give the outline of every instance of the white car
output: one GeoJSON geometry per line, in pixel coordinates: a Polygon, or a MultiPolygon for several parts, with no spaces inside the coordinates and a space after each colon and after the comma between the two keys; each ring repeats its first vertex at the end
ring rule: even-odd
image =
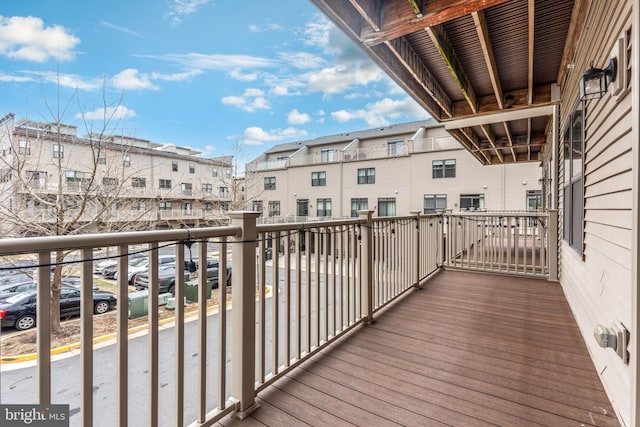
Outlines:
{"type": "MultiPolygon", "coordinates": [[[[131,286],[134,286],[133,279],[136,274],[143,272],[148,270],[149,261],[150,260],[146,259],[138,264],[131,266],[130,264],[128,271],[128,281],[131,286]]],[[[175,255],[158,255],[158,264],[159,266],[167,264],[175,263],[175,255]]],[[[117,271],[114,275],[114,279],[117,279],[117,271]]]]}

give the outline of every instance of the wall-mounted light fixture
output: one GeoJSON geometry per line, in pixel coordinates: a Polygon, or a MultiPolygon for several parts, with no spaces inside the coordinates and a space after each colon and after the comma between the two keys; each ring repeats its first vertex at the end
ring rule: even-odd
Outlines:
{"type": "Polygon", "coordinates": [[[601,98],[607,91],[608,84],[616,80],[617,72],[617,58],[614,57],[610,59],[609,65],[605,69],[594,68],[592,63],[589,69],[583,73],[580,83],[580,96],[581,100],[596,99],[601,98]]]}

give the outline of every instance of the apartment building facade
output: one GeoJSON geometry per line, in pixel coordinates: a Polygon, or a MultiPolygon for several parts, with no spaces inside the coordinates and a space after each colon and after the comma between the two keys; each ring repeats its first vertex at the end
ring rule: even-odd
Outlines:
{"type": "Polygon", "coordinates": [[[0,177],[2,224],[2,235],[38,234],[38,226],[51,229],[56,224],[74,222],[73,229],[82,228],[91,231],[122,229],[146,229],[223,224],[231,199],[230,189],[233,181],[231,156],[209,159],[201,158],[201,152],[189,148],[155,143],[144,139],[113,135],[100,135],[78,136],[78,129],[71,125],[20,120],[10,114],[0,120],[0,177]]]}
{"type": "Polygon", "coordinates": [[[443,210],[536,210],[544,207],[541,192],[541,170],[538,162],[519,164],[506,164],[484,167],[434,120],[428,120],[322,137],[312,140],[276,145],[247,165],[247,208],[262,212],[265,218],[271,217],[273,221],[312,218],[345,217],[356,216],[356,210],[369,209],[374,210],[374,216],[391,216],[408,214],[416,210],[427,213],[443,210]]]}

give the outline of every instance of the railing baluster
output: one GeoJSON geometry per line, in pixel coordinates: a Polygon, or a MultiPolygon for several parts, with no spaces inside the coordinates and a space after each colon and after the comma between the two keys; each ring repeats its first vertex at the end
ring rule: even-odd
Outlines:
{"type": "MultiPolygon", "coordinates": [[[[149,342],[149,391],[150,395],[149,414],[149,425],[153,427],[158,425],[158,408],[159,386],[158,375],[159,371],[158,364],[158,351],[159,347],[158,330],[158,321],[159,317],[158,304],[158,242],[153,242],[149,244],[149,265],[148,312],[149,342]]],[[[177,301],[176,306],[183,303],[183,301],[177,301]]]]}
{"type": "Polygon", "coordinates": [[[322,229],[316,227],[316,233],[314,241],[315,259],[315,284],[315,296],[314,304],[315,310],[315,344],[317,348],[320,343],[320,277],[321,267],[320,262],[321,260],[320,253],[322,234],[322,229]]]}
{"type": "Polygon", "coordinates": [[[280,232],[277,231],[273,240],[272,251],[272,293],[272,375],[277,375],[279,364],[279,283],[279,263],[280,241],[280,232]]]}
{"type": "Polygon", "coordinates": [[[312,229],[310,227],[307,231],[305,238],[306,242],[305,244],[306,274],[306,295],[305,293],[306,301],[306,329],[306,353],[311,353],[311,283],[312,273],[311,240],[312,229]]]}
{"type": "Polygon", "coordinates": [[[82,250],[81,279],[81,305],[80,309],[81,323],[80,339],[81,349],[81,372],[82,394],[81,417],[83,426],[93,426],[93,313],[93,268],[92,264],[93,252],[92,248],[86,248],[82,250]]]}
{"type": "Polygon", "coordinates": [[[258,320],[259,324],[258,333],[258,378],[260,383],[264,383],[265,379],[266,360],[265,356],[266,346],[266,270],[266,248],[265,250],[267,235],[266,233],[259,233],[259,269],[258,292],[259,296],[258,313],[258,320]]]}
{"type": "MultiPolygon", "coordinates": [[[[219,274],[218,278],[219,306],[219,315],[218,346],[219,350],[218,359],[218,409],[223,410],[226,405],[226,377],[227,333],[227,315],[228,287],[227,282],[229,275],[227,267],[228,260],[227,257],[227,237],[221,237],[218,245],[219,251],[219,274]]],[[[207,307],[205,303],[204,306],[204,322],[206,325],[206,319],[207,307]]],[[[204,371],[206,375],[206,359],[202,359],[205,365],[204,371]]],[[[207,247],[204,244],[203,250],[206,256],[207,247]]],[[[203,343],[206,348],[206,335],[203,343]]],[[[202,301],[205,301],[206,294],[204,294],[202,301]]],[[[206,386],[206,382],[203,386],[206,386]]]]}
{"type": "MultiPolygon", "coordinates": [[[[296,327],[296,358],[300,360],[302,345],[302,258],[303,236],[299,230],[295,240],[296,244],[296,301],[295,305],[296,327]]],[[[308,262],[305,269],[309,269],[308,262]]]]}
{"type": "MultiPolygon", "coordinates": [[[[207,313],[206,294],[207,278],[202,269],[198,277],[198,367],[197,371],[198,393],[198,422],[204,423],[206,414],[206,400],[207,369],[206,365],[207,357],[207,313]]],[[[199,243],[198,248],[198,255],[201,266],[207,255],[207,245],[203,243],[199,243]]],[[[226,308],[223,304],[223,300],[219,300],[219,308],[220,324],[222,324],[222,313],[226,308]]],[[[225,360],[225,352],[222,351],[221,342],[219,342],[219,358],[225,360]]],[[[220,394],[220,383],[224,384],[224,380],[218,382],[218,390],[220,394]]],[[[222,400],[222,406],[220,406],[220,398],[218,405],[221,410],[224,406],[224,400],[222,400]]],[[[220,360],[218,362],[218,371],[220,375],[220,360]]],[[[218,278],[220,284],[220,276],[220,270],[218,278]]],[[[223,265],[220,260],[219,266],[223,265]]],[[[222,375],[218,378],[224,378],[222,375]]]]}
{"type": "Polygon", "coordinates": [[[325,234],[324,233],[325,238],[323,242],[324,250],[323,258],[324,268],[324,278],[323,282],[324,286],[324,303],[322,307],[324,311],[324,323],[325,343],[329,338],[329,330],[328,326],[329,318],[329,256],[330,240],[332,239],[331,232],[331,228],[324,228],[325,234]]]}
{"type": "MultiPolygon", "coordinates": [[[[184,248],[182,242],[178,242],[175,246],[175,270],[176,274],[174,290],[175,288],[175,352],[176,356],[175,361],[175,382],[176,380],[175,394],[176,416],[175,425],[179,427],[184,426],[184,316],[185,283],[184,262],[184,248]]],[[[199,271],[199,275],[206,277],[207,271],[206,254],[204,259],[200,259],[199,271]]],[[[206,300],[202,300],[198,303],[206,305],[206,300]]],[[[206,243],[199,244],[206,246],[206,243]]]]}
{"type": "Polygon", "coordinates": [[[38,252],[38,267],[36,311],[37,327],[37,382],[38,404],[51,404],[51,324],[50,320],[51,314],[51,296],[50,298],[51,282],[50,268],[51,260],[51,252],[47,251],[38,252]]]}
{"type": "Polygon", "coordinates": [[[129,251],[128,245],[120,245],[118,248],[118,257],[117,300],[117,373],[118,381],[117,402],[118,406],[117,423],[119,427],[127,427],[128,423],[128,303],[128,259],[127,255],[129,251]]]}
{"type": "Polygon", "coordinates": [[[291,233],[287,232],[285,240],[284,261],[285,289],[284,296],[285,313],[284,336],[284,364],[287,368],[290,364],[291,355],[290,351],[291,347],[291,233]]]}

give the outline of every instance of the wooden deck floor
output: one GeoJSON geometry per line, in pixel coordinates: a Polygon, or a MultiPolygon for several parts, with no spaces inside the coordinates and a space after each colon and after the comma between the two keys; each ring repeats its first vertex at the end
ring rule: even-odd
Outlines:
{"type": "Polygon", "coordinates": [[[377,315],[375,324],[357,329],[261,393],[258,400],[261,406],[250,418],[241,422],[224,419],[221,425],[305,425],[328,426],[351,425],[471,426],[492,425],[514,426],[535,425],[560,426],[582,425],[619,426],[613,410],[605,394],[559,285],[541,280],[462,272],[444,271],[429,280],[423,290],[413,291],[377,315]]]}

